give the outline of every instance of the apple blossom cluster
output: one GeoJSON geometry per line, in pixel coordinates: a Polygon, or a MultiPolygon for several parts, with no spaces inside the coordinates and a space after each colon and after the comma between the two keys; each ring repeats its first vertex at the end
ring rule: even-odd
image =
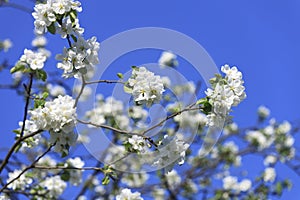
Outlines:
{"type": "Polygon", "coordinates": [[[263,177],[264,182],[274,182],[274,181],[276,177],[276,172],[274,168],[272,167],[268,167],[264,170],[263,177]]]}
{"type": "Polygon", "coordinates": [[[295,148],[293,147],[294,143],[294,137],[290,134],[291,128],[291,124],[287,121],[285,121],[279,124],[276,123],[274,119],[271,119],[268,125],[265,127],[261,129],[257,130],[248,130],[246,133],[246,140],[248,141],[260,151],[270,147],[272,145],[274,145],[278,153],[281,155],[280,160],[282,161],[289,160],[295,156],[295,148]]]}
{"type": "Polygon", "coordinates": [[[31,45],[36,49],[38,50],[36,51],[42,54],[48,58],[51,56],[51,52],[45,48],[46,44],[47,44],[47,40],[45,36],[43,35],[36,35],[36,36],[32,41],[31,45]]]}
{"type": "Polygon", "coordinates": [[[71,0],[48,0],[44,3],[40,3],[36,4],[34,8],[34,12],[32,14],[35,20],[34,22],[35,28],[36,33],[41,34],[45,33],[48,30],[54,32],[56,32],[50,29],[55,29],[55,27],[61,28],[62,27],[68,27],[63,22],[63,18],[71,15],[73,23],[74,21],[75,23],[76,16],[76,12],[80,12],[82,11],[81,4],[80,2],[71,0]],[[74,17],[75,14],[75,19],[74,17]],[[59,23],[54,23],[57,22],[59,23]]]}
{"type": "Polygon", "coordinates": [[[124,189],[122,189],[120,194],[116,196],[116,200],[143,200],[143,198],[142,198],[140,193],[138,192],[133,192],[135,193],[131,192],[131,190],[126,188],[124,189]]]}
{"type": "Polygon", "coordinates": [[[32,14],[35,19],[34,25],[36,33],[42,34],[48,31],[54,34],[56,33],[60,34],[62,38],[67,38],[70,46],[69,48],[64,48],[63,53],[56,56],[57,60],[62,61],[56,65],[57,67],[64,70],[63,77],[70,77],[75,76],[75,78],[78,78],[78,74],[86,74],[90,71],[93,71],[95,65],[99,63],[98,57],[99,45],[95,37],[85,40],[82,35],[84,31],[84,29],[80,27],[78,18],[77,17],[77,12],[82,12],[81,4],[80,2],[71,0],[48,0],[44,3],[37,4],[34,8],[35,12],[32,14]],[[75,42],[72,45],[70,38],[75,42]]]}
{"type": "Polygon", "coordinates": [[[166,179],[168,184],[171,189],[173,189],[177,187],[181,182],[182,180],[180,176],[177,171],[173,169],[173,171],[172,169],[169,173],[165,174],[166,179]]]}
{"type": "MultiPolygon", "coordinates": [[[[21,146],[20,150],[23,151],[27,148],[31,148],[37,146],[39,143],[41,137],[40,134],[37,134],[32,137],[27,138],[21,145],[21,146]]],[[[23,136],[26,136],[32,133],[39,131],[39,130],[38,126],[34,123],[34,121],[29,120],[25,120],[25,122],[23,136]]],[[[21,137],[20,136],[21,131],[23,126],[23,122],[21,121],[20,120],[19,125],[20,128],[16,130],[18,134],[17,133],[17,138],[21,137]]]]}
{"type": "Polygon", "coordinates": [[[63,193],[67,186],[67,184],[66,182],[62,180],[60,175],[54,175],[56,176],[46,177],[46,179],[39,184],[41,186],[47,190],[45,191],[47,191],[45,200],[48,199],[56,199],[63,193]]]}
{"type": "Polygon", "coordinates": [[[24,65],[29,67],[33,70],[42,69],[47,58],[43,53],[39,52],[35,52],[31,50],[26,49],[25,48],[24,53],[21,57],[18,63],[20,65],[24,65]]]}
{"type": "MultiPolygon", "coordinates": [[[[83,170],[71,169],[72,170],[67,170],[70,178],[69,180],[71,184],[75,185],[73,186],[78,186],[82,181],[82,174],[83,170]]],[[[67,166],[71,167],[80,168],[84,167],[84,163],[85,164],[79,157],[74,157],[76,158],[71,158],[66,161],[67,166]]]]}
{"type": "Polygon", "coordinates": [[[93,70],[95,65],[99,63],[98,57],[98,53],[100,46],[98,42],[96,41],[96,37],[93,37],[87,40],[80,36],[79,35],[77,39],[74,43],[71,48],[64,48],[63,53],[64,54],[58,54],[56,57],[57,60],[61,61],[61,62],[57,64],[57,67],[64,70],[63,76],[65,77],[69,77],[73,76],[78,77],[78,73],[82,74],[86,74],[89,70],[93,70]]]}
{"type": "MultiPolygon", "coordinates": [[[[8,189],[9,188],[13,190],[25,190],[25,188],[29,186],[33,181],[33,179],[25,175],[28,174],[25,172],[17,179],[10,184],[8,185],[8,189]]],[[[8,173],[8,177],[7,182],[8,184],[10,182],[21,174],[23,170],[16,170],[12,172],[10,172],[8,173]]]]}
{"type": "Polygon", "coordinates": [[[169,67],[174,67],[178,66],[178,63],[177,56],[173,53],[169,51],[163,51],[158,61],[159,65],[164,68],[164,67],[168,66],[169,67]]]}
{"type": "Polygon", "coordinates": [[[174,165],[177,164],[181,165],[184,164],[185,160],[186,150],[187,150],[189,146],[184,140],[180,140],[177,136],[171,137],[167,135],[166,134],[161,142],[161,144],[158,148],[159,153],[153,165],[159,167],[166,167],[164,168],[166,172],[167,173],[168,173],[172,170],[174,165]]]}
{"type": "Polygon", "coordinates": [[[239,183],[237,177],[231,176],[225,176],[223,180],[223,188],[226,190],[233,190],[236,192],[234,193],[246,192],[251,189],[252,185],[252,184],[251,180],[247,179],[244,179],[240,182],[239,183]]]}
{"type": "MultiPolygon", "coordinates": [[[[211,151],[211,156],[213,159],[217,159],[219,158],[224,159],[226,164],[230,165],[233,164],[236,166],[240,166],[241,162],[241,156],[237,154],[239,154],[239,147],[232,141],[230,141],[225,143],[221,146],[216,147],[218,148],[213,148],[212,153],[211,151]]],[[[197,154],[200,154],[200,150],[199,153],[197,154]]]]}
{"type": "Polygon", "coordinates": [[[208,101],[211,107],[211,111],[207,115],[208,120],[207,125],[213,127],[222,128],[230,111],[232,106],[237,106],[246,96],[245,92],[245,88],[243,85],[244,81],[242,79],[242,74],[234,65],[231,69],[229,65],[225,65],[221,67],[221,71],[225,74],[225,77],[218,75],[214,78],[210,80],[212,87],[207,89],[206,93],[208,101]]]}
{"type": "Polygon", "coordinates": [[[12,47],[12,43],[10,39],[6,39],[2,41],[0,41],[0,50],[4,49],[2,50],[5,52],[6,52],[12,47]]]}
{"type": "Polygon", "coordinates": [[[134,68],[132,72],[132,74],[128,81],[128,87],[130,90],[129,94],[130,92],[133,96],[134,100],[137,104],[144,104],[150,105],[154,102],[156,102],[160,101],[163,92],[165,91],[164,88],[163,82],[160,76],[156,75],[155,76],[153,72],[148,71],[145,67],[140,67],[138,68],[134,68]]]}
{"type": "Polygon", "coordinates": [[[130,146],[129,151],[138,152],[143,152],[141,153],[145,152],[146,145],[143,137],[136,135],[131,136],[133,137],[128,138],[128,140],[127,144],[131,145],[130,146]]]}
{"type": "Polygon", "coordinates": [[[267,107],[263,106],[259,106],[259,107],[257,111],[259,118],[263,120],[264,119],[265,119],[270,115],[270,111],[267,107]]]}
{"type": "Polygon", "coordinates": [[[125,175],[124,175],[121,180],[121,182],[129,186],[130,187],[142,187],[146,182],[149,178],[149,175],[146,173],[130,173],[125,175]]]}
{"type": "MultiPolygon", "coordinates": [[[[197,129],[200,127],[198,126],[203,126],[206,124],[207,120],[206,115],[197,111],[198,110],[190,110],[192,111],[181,112],[183,113],[179,114],[174,117],[174,121],[179,124],[180,128],[187,129],[197,129]]],[[[167,110],[171,113],[175,113],[183,109],[184,108],[183,104],[184,103],[178,102],[170,104],[167,106],[167,110]]]]}
{"type": "MultiPolygon", "coordinates": [[[[95,107],[91,110],[87,111],[85,114],[86,118],[92,123],[97,125],[101,125],[107,123],[111,121],[111,119],[114,119],[116,125],[115,126],[119,128],[124,130],[128,130],[130,121],[128,117],[124,113],[124,109],[123,102],[115,99],[114,97],[110,96],[105,99],[100,95],[96,96],[97,100],[95,107]]],[[[87,126],[91,128],[96,126],[90,125],[87,126]]]]}
{"type": "Polygon", "coordinates": [[[50,142],[55,145],[55,152],[61,152],[67,154],[69,147],[76,143],[77,136],[72,132],[76,124],[76,108],[74,108],[75,101],[70,96],[66,95],[67,96],[59,96],[52,101],[47,101],[43,107],[39,107],[29,112],[30,116],[31,116],[30,121],[35,125],[37,130],[48,130],[50,134],[50,142]]]}

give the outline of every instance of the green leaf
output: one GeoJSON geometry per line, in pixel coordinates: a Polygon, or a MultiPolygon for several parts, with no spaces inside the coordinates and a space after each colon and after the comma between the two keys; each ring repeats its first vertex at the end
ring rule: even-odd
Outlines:
{"type": "Polygon", "coordinates": [[[45,82],[47,79],[47,73],[43,70],[36,70],[36,73],[37,79],[41,80],[45,82]]]}
{"type": "Polygon", "coordinates": [[[128,143],[124,143],[125,150],[128,152],[131,152],[132,146],[131,144],[127,142],[128,143]]]}
{"type": "Polygon", "coordinates": [[[202,109],[203,113],[207,115],[208,114],[210,113],[212,109],[212,105],[207,101],[205,102],[203,102],[203,106],[204,106],[202,109]]]}
{"type": "Polygon", "coordinates": [[[138,69],[138,67],[136,66],[132,66],[130,67],[134,70],[138,69]]]}
{"type": "Polygon", "coordinates": [[[206,98],[203,98],[199,99],[196,103],[196,105],[203,104],[209,100],[206,98]]]}
{"type": "Polygon", "coordinates": [[[77,18],[77,12],[74,10],[73,9],[70,13],[70,18],[72,23],[74,23],[77,18]]]}
{"type": "Polygon", "coordinates": [[[121,73],[117,73],[117,76],[121,79],[123,79],[123,74],[121,73]]]}
{"type": "Polygon", "coordinates": [[[15,129],[17,130],[14,130],[12,131],[18,135],[22,134],[21,133],[21,130],[15,129]]]}
{"type": "Polygon", "coordinates": [[[277,182],[275,192],[276,190],[277,195],[281,196],[282,194],[283,187],[282,186],[281,182],[277,182]]]}
{"type": "Polygon", "coordinates": [[[23,71],[25,69],[25,65],[18,63],[17,65],[12,68],[11,67],[10,73],[12,74],[19,71],[23,71]]]}
{"type": "Polygon", "coordinates": [[[61,175],[61,179],[65,181],[69,181],[71,176],[70,177],[70,173],[69,170],[65,170],[63,174],[61,175]]]}
{"type": "Polygon", "coordinates": [[[42,97],[44,99],[46,99],[49,95],[49,93],[47,92],[43,92],[42,97]]]}
{"type": "Polygon", "coordinates": [[[106,176],[102,179],[102,185],[106,185],[109,184],[110,180],[109,176],[108,175],[104,175],[106,176]]]}
{"type": "Polygon", "coordinates": [[[45,103],[45,100],[43,99],[35,99],[34,104],[34,108],[36,108],[43,107],[45,103]]]}
{"type": "Polygon", "coordinates": [[[128,93],[132,93],[132,88],[128,87],[129,86],[124,85],[124,87],[123,87],[125,92],[128,93]]]}
{"type": "Polygon", "coordinates": [[[56,32],[56,30],[54,22],[52,23],[50,23],[52,24],[47,27],[48,31],[52,34],[55,34],[56,32]]]}

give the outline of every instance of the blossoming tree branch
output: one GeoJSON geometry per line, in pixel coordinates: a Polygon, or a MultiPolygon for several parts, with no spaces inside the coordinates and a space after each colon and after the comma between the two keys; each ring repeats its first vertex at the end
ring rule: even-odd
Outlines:
{"type": "MultiPolygon", "coordinates": [[[[130,74],[117,73],[110,80],[102,79],[93,79],[101,57],[98,53],[101,47],[96,37],[85,38],[83,29],[79,23],[78,13],[82,11],[81,2],[72,0],[46,0],[36,2],[32,12],[28,9],[18,6],[7,1],[1,1],[1,6],[6,5],[31,13],[33,17],[36,37],[32,42],[32,46],[19,53],[21,58],[12,65],[6,60],[1,61],[0,71],[13,77],[13,83],[0,83],[0,89],[16,90],[16,94],[24,98],[24,111],[17,114],[21,121],[12,128],[12,133],[2,133],[1,138],[8,134],[15,134],[15,140],[1,158],[0,171],[0,199],[69,199],[72,193],[71,199],[115,199],[119,200],[164,199],[268,199],[274,196],[279,197],[292,186],[292,182],[276,172],[276,166],[282,163],[300,176],[298,150],[294,146],[294,134],[298,132],[298,128],[287,121],[279,122],[270,117],[270,110],[264,106],[259,107],[257,113],[257,124],[246,127],[239,127],[230,115],[232,110],[246,98],[243,76],[237,67],[226,65],[220,67],[220,73],[210,78],[210,84],[203,94],[198,94],[200,85],[191,81],[180,84],[174,84],[168,76],[160,76],[145,66],[129,66],[130,74]],[[92,98],[92,86],[105,87],[109,84],[121,85],[124,95],[130,95],[130,102],[125,102],[113,96],[105,96],[100,93],[95,94],[95,105],[82,113],[80,104],[92,98]],[[91,132],[99,133],[99,129],[112,143],[96,157],[89,154],[83,155],[76,151],[92,141],[91,132]],[[51,53],[47,48],[47,35],[52,34],[65,40],[67,45],[61,47],[61,53],[55,56],[57,64],[55,70],[50,71],[46,70],[47,62],[51,57],[51,53]],[[249,175],[242,161],[250,155],[256,155],[262,158],[261,164],[265,169],[249,175]],[[163,106],[166,112],[165,116],[155,118],[154,123],[149,123],[151,108],[157,104],[163,106]],[[73,78],[77,84],[73,88],[64,81],[73,78]],[[185,101],[187,96],[193,101],[185,101]],[[76,129],[80,125],[85,129],[76,129]],[[196,99],[190,98],[195,93],[196,99]]],[[[160,70],[181,68],[175,54],[170,51],[164,51],[157,62],[160,70]]],[[[3,55],[12,48],[12,41],[7,38],[0,38],[0,52],[3,55]]],[[[97,141],[100,147],[104,141],[97,141]]]]}

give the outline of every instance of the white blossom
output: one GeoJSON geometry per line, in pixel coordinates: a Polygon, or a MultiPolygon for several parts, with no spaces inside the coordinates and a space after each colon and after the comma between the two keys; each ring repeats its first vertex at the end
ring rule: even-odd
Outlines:
{"type": "Polygon", "coordinates": [[[152,196],[153,196],[155,200],[165,200],[165,190],[157,186],[156,185],[152,191],[152,196]]]}
{"type": "Polygon", "coordinates": [[[274,138],[271,137],[267,138],[262,132],[254,130],[250,130],[252,131],[247,131],[246,135],[246,139],[252,143],[253,144],[257,146],[258,146],[259,150],[261,150],[267,148],[273,144],[274,138]]]}
{"type": "Polygon", "coordinates": [[[56,24],[56,32],[61,35],[62,38],[66,38],[69,35],[74,35],[81,36],[83,34],[84,30],[84,29],[80,27],[79,20],[77,19],[75,19],[73,23],[70,18],[71,17],[64,17],[61,24],[56,24]]]}
{"type": "Polygon", "coordinates": [[[116,200],[143,200],[143,198],[139,195],[142,195],[138,192],[133,192],[135,193],[131,192],[131,190],[126,188],[124,190],[123,188],[120,194],[116,196],[116,200]]]}
{"type": "Polygon", "coordinates": [[[175,116],[174,119],[174,121],[179,123],[181,129],[182,128],[197,128],[206,124],[207,120],[206,116],[204,114],[200,113],[197,111],[187,111],[175,116]]]}
{"type": "Polygon", "coordinates": [[[268,155],[264,160],[264,165],[267,166],[272,165],[276,163],[277,159],[274,155],[268,155]]]}
{"type": "Polygon", "coordinates": [[[259,108],[258,108],[257,112],[260,118],[261,117],[263,119],[267,118],[270,114],[270,111],[267,107],[263,106],[259,106],[259,108]]]}
{"type": "MultiPolygon", "coordinates": [[[[82,181],[82,174],[83,170],[74,169],[72,170],[73,169],[69,170],[70,176],[70,183],[76,186],[80,184],[82,181]]],[[[67,162],[68,166],[78,168],[83,168],[85,163],[78,157],[74,157],[76,158],[71,158],[67,160],[67,162]]]]}
{"type": "Polygon", "coordinates": [[[196,90],[196,86],[195,86],[194,82],[190,81],[188,82],[183,84],[177,85],[173,88],[173,92],[177,95],[182,95],[186,93],[194,94],[196,90]]]}
{"type": "Polygon", "coordinates": [[[128,138],[128,143],[131,144],[131,148],[136,151],[140,152],[144,152],[145,150],[145,142],[143,137],[136,135],[134,135],[130,138],[128,138]]]}
{"type": "Polygon", "coordinates": [[[70,96],[66,95],[67,96],[59,96],[52,101],[47,101],[43,107],[39,107],[29,112],[31,116],[30,120],[33,121],[39,130],[49,130],[50,134],[50,143],[56,143],[55,147],[55,151],[60,152],[66,152],[66,146],[71,146],[75,144],[77,137],[73,132],[73,130],[77,122],[76,117],[76,108],[74,108],[75,101],[70,96]]]}
{"type": "Polygon", "coordinates": [[[166,174],[165,175],[167,181],[170,188],[174,189],[175,188],[181,183],[181,178],[177,172],[177,171],[173,169],[173,170],[166,174]]]}
{"type": "Polygon", "coordinates": [[[161,67],[167,67],[165,66],[172,67],[178,66],[178,63],[177,56],[173,53],[169,51],[163,51],[161,55],[158,62],[161,67]]]}
{"type": "Polygon", "coordinates": [[[92,37],[91,39],[86,40],[82,37],[78,37],[76,42],[73,44],[71,48],[64,48],[63,53],[64,54],[58,54],[56,57],[57,60],[62,61],[57,64],[58,69],[59,68],[64,70],[63,76],[68,77],[75,76],[75,78],[78,78],[78,73],[85,75],[89,70],[93,70],[94,66],[99,63],[98,57],[98,53],[100,46],[98,42],[96,41],[96,37],[92,37]]]}
{"type": "Polygon", "coordinates": [[[30,68],[34,70],[38,69],[42,69],[44,67],[44,63],[46,60],[46,56],[43,54],[38,52],[34,52],[31,50],[25,49],[24,52],[25,53],[21,56],[20,61],[22,63],[28,64],[30,68]]]}
{"type": "Polygon", "coordinates": [[[69,12],[72,10],[74,11],[81,12],[82,10],[80,2],[71,0],[48,0],[44,3],[35,4],[34,11],[32,14],[35,20],[34,22],[35,28],[36,33],[41,34],[47,32],[47,27],[48,27],[53,23],[57,21],[57,16],[60,15],[60,17],[69,12]]]}
{"type": "MultiPolygon", "coordinates": [[[[34,136],[27,139],[23,142],[20,150],[23,151],[27,148],[31,148],[37,146],[39,143],[41,137],[40,134],[39,134],[34,135],[34,136]]],[[[23,136],[26,136],[33,133],[37,132],[39,129],[39,127],[33,122],[35,121],[27,120],[26,119],[24,129],[23,136]]],[[[23,125],[23,123],[21,120],[19,123],[19,127],[21,127],[18,130],[20,133],[23,125]]],[[[19,135],[16,136],[19,137],[19,135]]]]}
{"type": "Polygon", "coordinates": [[[165,135],[163,141],[162,139],[161,144],[158,149],[159,153],[154,163],[154,166],[163,167],[165,167],[165,172],[170,172],[173,168],[174,164],[176,163],[180,165],[184,164],[186,151],[188,149],[189,145],[184,141],[176,137],[170,137],[167,135],[165,135]]]}
{"type": "Polygon", "coordinates": [[[131,79],[130,77],[128,81],[129,87],[133,89],[132,90],[131,92],[134,98],[134,101],[140,104],[146,103],[151,105],[154,102],[156,102],[160,100],[164,91],[164,87],[162,79],[157,75],[149,71],[144,67],[140,67],[137,69],[133,69],[131,79]]]}
{"type": "Polygon", "coordinates": [[[65,88],[59,85],[46,84],[48,85],[46,86],[48,90],[50,95],[54,97],[58,97],[60,95],[65,95],[66,93],[66,92],[65,88]]]}
{"type": "Polygon", "coordinates": [[[273,182],[275,180],[276,176],[276,172],[274,168],[270,167],[269,167],[267,168],[266,168],[263,174],[263,178],[264,182],[273,182]]]}
{"type": "Polygon", "coordinates": [[[145,184],[149,177],[150,176],[146,173],[130,173],[132,174],[127,174],[122,177],[121,181],[130,187],[141,187],[145,184]]]}
{"type": "MultiPolygon", "coordinates": [[[[101,96],[101,99],[98,95],[98,99],[94,108],[93,109],[86,112],[85,115],[89,120],[91,122],[95,124],[100,125],[105,123],[107,119],[112,118],[118,118],[118,121],[119,125],[124,127],[129,121],[128,121],[122,117],[123,115],[124,109],[123,102],[115,99],[115,98],[111,96],[106,98],[105,101],[101,96]]],[[[95,126],[89,125],[88,126],[88,127],[92,128],[95,126]]]]}
{"type": "Polygon", "coordinates": [[[237,177],[230,176],[226,176],[223,180],[223,188],[226,190],[234,190],[238,189],[238,182],[237,177]]]}
{"type": "Polygon", "coordinates": [[[286,134],[290,132],[292,126],[291,125],[288,121],[285,121],[279,125],[277,129],[277,132],[280,134],[286,134]]]}
{"type": "Polygon", "coordinates": [[[57,199],[64,191],[67,186],[66,182],[65,182],[61,179],[59,175],[55,175],[57,176],[47,177],[46,178],[46,179],[39,184],[47,190],[47,195],[52,199],[57,199]]]}
{"type": "Polygon", "coordinates": [[[211,80],[213,88],[208,88],[206,92],[207,97],[212,107],[212,111],[207,115],[208,120],[207,125],[216,127],[220,128],[223,127],[225,121],[230,111],[232,106],[237,106],[246,96],[245,91],[244,93],[245,88],[243,85],[244,81],[242,79],[242,73],[235,67],[230,68],[228,64],[221,67],[221,71],[226,74],[224,78],[217,77],[212,79],[211,80]]]}
{"type": "Polygon", "coordinates": [[[5,51],[3,52],[7,52],[12,46],[12,43],[10,39],[6,39],[2,41],[0,41],[0,50],[2,49],[5,51]]]}
{"type": "Polygon", "coordinates": [[[47,40],[46,37],[42,35],[39,35],[35,37],[31,44],[33,47],[40,47],[38,48],[43,47],[47,44],[47,40]]]}
{"type": "Polygon", "coordinates": [[[292,136],[288,135],[287,134],[285,141],[284,140],[284,145],[287,147],[292,147],[294,143],[294,138],[292,136]]]}
{"type": "Polygon", "coordinates": [[[45,33],[47,31],[47,27],[51,25],[52,23],[56,21],[55,13],[53,11],[51,3],[53,1],[48,0],[45,4],[39,3],[41,4],[36,4],[34,8],[34,12],[32,14],[35,20],[34,22],[35,28],[36,33],[41,34],[45,33]]]}
{"type": "Polygon", "coordinates": [[[247,179],[242,180],[239,184],[238,189],[243,192],[246,192],[251,189],[252,185],[252,184],[251,180],[247,179]]]}
{"type": "MultiPolygon", "coordinates": [[[[17,179],[7,186],[7,188],[14,190],[25,190],[25,188],[29,186],[33,181],[32,178],[26,177],[27,172],[25,172],[17,179]]],[[[16,170],[12,172],[10,172],[9,171],[8,176],[7,183],[8,183],[20,175],[23,170],[16,170]]]]}

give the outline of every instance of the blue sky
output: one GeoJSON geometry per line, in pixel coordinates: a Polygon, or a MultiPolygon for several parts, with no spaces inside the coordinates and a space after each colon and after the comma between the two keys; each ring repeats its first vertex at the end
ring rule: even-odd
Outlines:
{"type": "MultiPolygon", "coordinates": [[[[300,36],[300,1],[259,0],[243,1],[238,0],[218,1],[199,1],[195,0],[187,1],[140,1],[136,0],[126,1],[82,1],[83,12],[79,14],[80,23],[85,29],[85,37],[97,36],[100,42],[115,34],[129,29],[143,27],[162,27],[172,29],[184,33],[198,42],[204,47],[218,67],[226,63],[238,66],[243,73],[248,97],[242,104],[235,109],[233,114],[235,121],[244,126],[254,124],[256,119],[256,108],[261,104],[265,105],[271,109],[271,115],[280,121],[287,120],[299,123],[300,99],[299,89],[300,83],[299,75],[300,71],[300,36]]],[[[33,37],[33,17],[27,13],[7,8],[0,8],[0,39],[10,38],[14,44],[13,48],[7,53],[0,53],[0,61],[7,57],[12,64],[21,56],[24,48],[30,48],[33,37]]],[[[22,98],[16,97],[13,91],[0,90],[1,101],[0,108],[2,112],[0,131],[1,135],[0,147],[5,146],[13,140],[13,135],[10,135],[10,131],[15,128],[22,115],[23,109],[22,98]]],[[[299,182],[300,178],[293,173],[289,172],[287,168],[281,166],[280,171],[284,176],[293,177],[295,188],[290,192],[285,194],[281,199],[296,199],[300,189],[299,182]]],[[[126,60],[123,67],[128,67],[135,63],[155,62],[159,54],[153,51],[153,56],[143,55],[133,56],[126,60]]],[[[60,52],[63,45],[68,45],[58,36],[49,36],[49,49],[53,50],[53,55],[60,52]]],[[[0,74],[0,83],[6,83],[11,79],[0,74]]],[[[30,1],[19,0],[24,6],[31,7],[30,1]]],[[[52,61],[47,64],[54,69],[56,61],[52,61]]],[[[296,141],[296,146],[300,140],[299,136],[296,141]]]]}

